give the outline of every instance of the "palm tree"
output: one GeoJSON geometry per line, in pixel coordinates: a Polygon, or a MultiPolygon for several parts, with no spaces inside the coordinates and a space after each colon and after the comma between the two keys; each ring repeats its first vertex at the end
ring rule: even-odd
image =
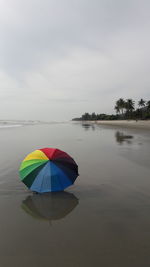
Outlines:
{"type": "Polygon", "coordinates": [[[150,100],[149,101],[148,100],[146,104],[147,106],[147,116],[150,120],[150,100]]]}
{"type": "Polygon", "coordinates": [[[131,99],[127,99],[125,103],[126,111],[127,111],[128,119],[131,115],[132,118],[132,113],[135,108],[134,105],[135,107],[135,102],[131,99]]]}
{"type": "Polygon", "coordinates": [[[145,107],[145,105],[146,101],[141,98],[139,102],[138,103],[139,107],[145,107]]]}
{"type": "Polygon", "coordinates": [[[141,98],[139,102],[138,103],[139,107],[141,107],[141,115],[143,119],[144,117],[144,110],[143,110],[145,106],[146,102],[146,101],[141,98]]]}
{"type": "Polygon", "coordinates": [[[116,108],[115,106],[116,112],[118,109],[119,113],[118,111],[119,114],[121,110],[122,116],[124,114],[125,104],[125,102],[123,98],[120,98],[120,99],[116,101],[116,108]]]}
{"type": "Polygon", "coordinates": [[[150,100],[148,102],[147,100],[146,106],[147,104],[147,109],[150,110],[150,100]]]}
{"type": "Polygon", "coordinates": [[[114,109],[115,109],[117,114],[120,113],[120,110],[118,106],[116,105],[114,109]]]}

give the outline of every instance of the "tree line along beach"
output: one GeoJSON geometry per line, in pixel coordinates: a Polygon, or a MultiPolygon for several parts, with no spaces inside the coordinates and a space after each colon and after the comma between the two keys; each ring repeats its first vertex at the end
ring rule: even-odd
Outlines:
{"type": "Polygon", "coordinates": [[[106,113],[97,114],[94,112],[90,114],[86,111],[81,117],[77,118],[73,118],[72,121],[84,121],[92,123],[100,124],[104,125],[117,126],[129,128],[145,129],[146,130],[150,129],[150,100],[145,100],[141,98],[137,103],[136,107],[135,105],[135,101],[131,99],[123,100],[125,99],[121,98],[117,100],[115,104],[114,109],[116,112],[116,114],[104,114],[106,113]]]}

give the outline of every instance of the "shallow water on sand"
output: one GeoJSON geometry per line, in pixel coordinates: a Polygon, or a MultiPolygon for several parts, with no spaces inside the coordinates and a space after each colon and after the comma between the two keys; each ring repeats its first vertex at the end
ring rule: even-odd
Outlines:
{"type": "Polygon", "coordinates": [[[79,123],[59,123],[61,124],[27,126],[15,128],[0,129],[0,145],[1,149],[0,158],[0,267],[21,266],[42,267],[46,266],[83,267],[99,266],[132,267],[150,266],[150,136],[148,131],[130,130],[105,126],[97,126],[79,123]],[[56,147],[69,153],[78,162],[80,175],[73,186],[69,188],[63,193],[40,195],[34,195],[25,188],[24,184],[19,181],[18,174],[18,169],[21,162],[27,154],[36,149],[43,147],[56,147]]]}

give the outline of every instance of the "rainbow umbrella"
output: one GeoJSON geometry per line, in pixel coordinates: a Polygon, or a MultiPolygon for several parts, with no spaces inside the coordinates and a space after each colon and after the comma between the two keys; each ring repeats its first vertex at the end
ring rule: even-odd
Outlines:
{"type": "Polygon", "coordinates": [[[62,191],[67,187],[74,183],[78,175],[78,167],[76,163],[67,153],[55,148],[44,148],[42,149],[38,149],[31,153],[25,158],[21,164],[19,171],[21,180],[30,190],[41,193],[47,192],[51,192],[62,191]]]}

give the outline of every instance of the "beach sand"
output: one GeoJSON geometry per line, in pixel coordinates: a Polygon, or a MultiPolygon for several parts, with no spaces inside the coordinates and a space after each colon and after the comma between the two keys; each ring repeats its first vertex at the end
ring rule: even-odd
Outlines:
{"type": "Polygon", "coordinates": [[[0,145],[1,149],[0,162],[0,267],[20,266],[37,267],[49,266],[56,267],[89,267],[93,266],[114,267],[150,267],[150,166],[149,162],[150,148],[150,136],[148,131],[138,129],[134,131],[130,128],[125,128],[92,124],[84,123],[66,123],[30,125],[19,127],[0,128],[0,145]],[[20,181],[18,172],[21,162],[28,153],[43,147],[56,147],[69,153],[75,160],[79,167],[79,176],[74,185],[66,189],[64,193],[59,194],[36,195],[29,191],[24,184],[20,181]]]}
{"type": "Polygon", "coordinates": [[[111,121],[112,120],[108,121],[90,121],[90,123],[95,123],[100,125],[117,126],[126,128],[139,129],[150,130],[150,120],[145,121],[141,120],[136,121],[134,120],[117,120],[111,121]]]}

